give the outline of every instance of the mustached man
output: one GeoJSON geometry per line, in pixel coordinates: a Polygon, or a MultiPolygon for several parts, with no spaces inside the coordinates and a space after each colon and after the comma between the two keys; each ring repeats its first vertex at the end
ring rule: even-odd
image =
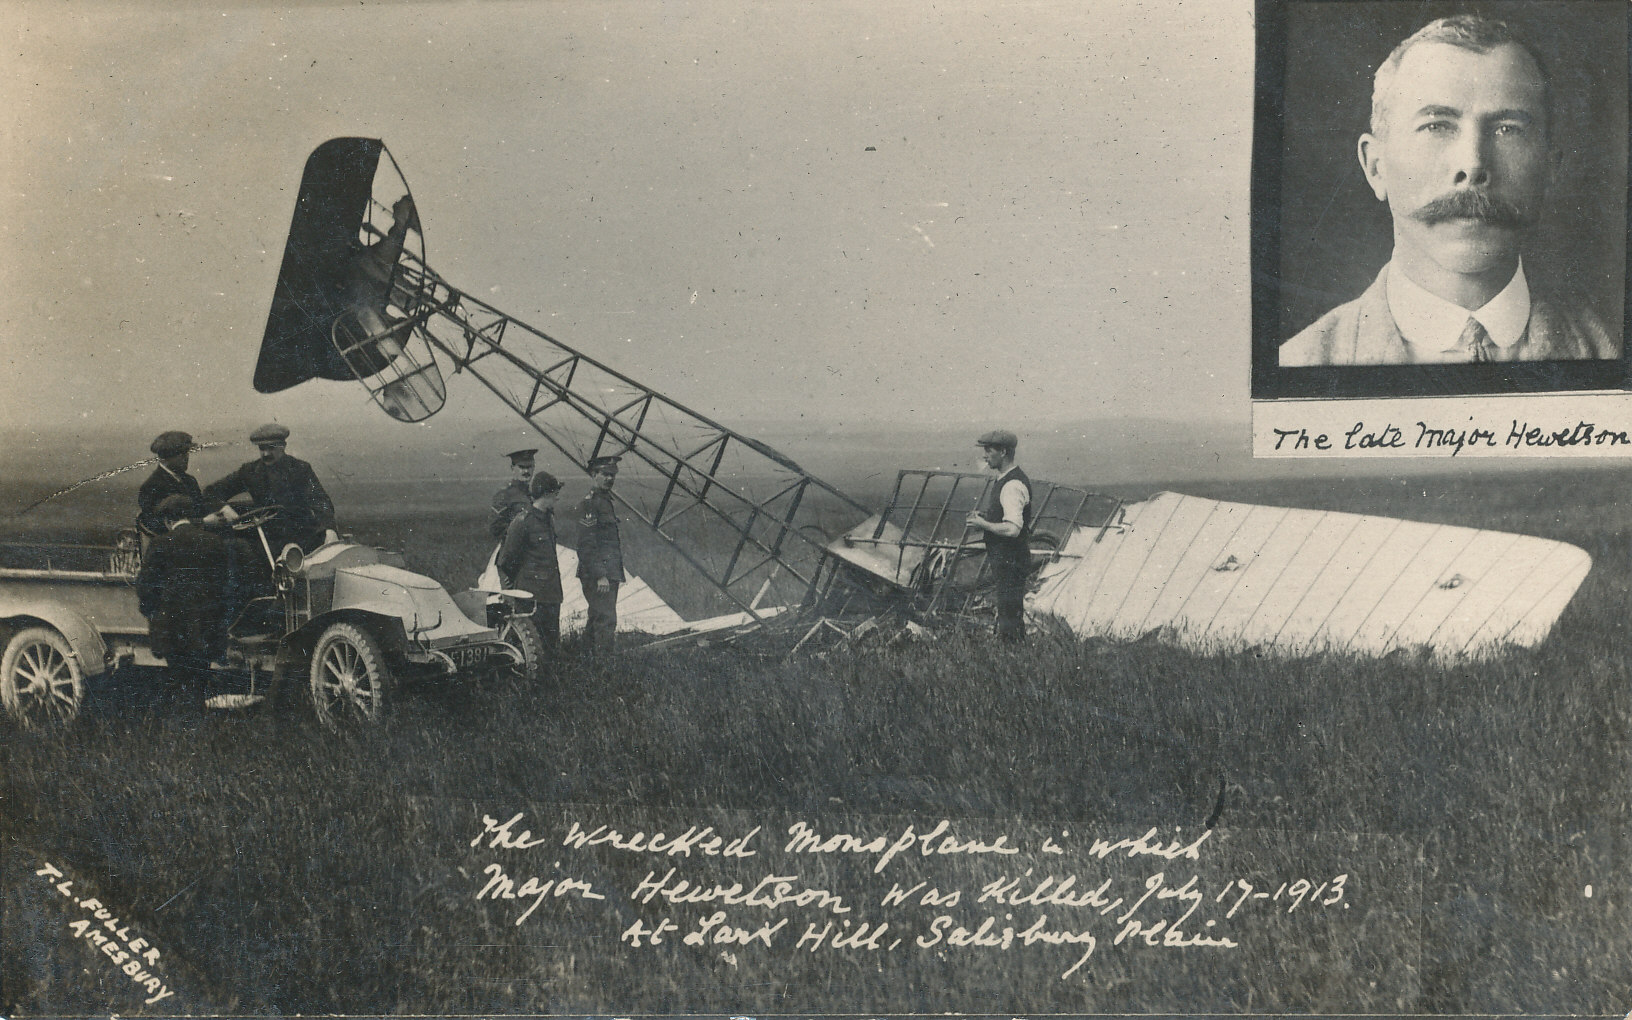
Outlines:
{"type": "Polygon", "coordinates": [[[1369,131],[1359,136],[1358,162],[1377,199],[1387,203],[1393,227],[1393,256],[1364,295],[1331,311],[1279,348],[1282,367],[1618,358],[1619,342],[1589,310],[1532,289],[1521,255],[1521,243],[1538,220],[1559,156],[1553,137],[1551,81],[1537,53],[1502,22],[1464,14],[1434,21],[1400,43],[1376,72],[1369,131]]]}

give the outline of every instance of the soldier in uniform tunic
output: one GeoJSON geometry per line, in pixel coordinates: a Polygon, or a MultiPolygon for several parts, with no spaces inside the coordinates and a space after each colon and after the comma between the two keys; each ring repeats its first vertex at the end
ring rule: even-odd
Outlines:
{"type": "Polygon", "coordinates": [[[156,509],[168,530],[152,540],[136,579],[138,608],[148,618],[151,648],[175,673],[196,677],[208,672],[209,663],[225,654],[228,618],[228,555],[225,542],[192,518],[193,500],[182,493],[165,497],[156,509]]]}
{"type": "Polygon", "coordinates": [[[187,516],[197,519],[205,514],[200,484],[188,472],[190,452],[193,448],[193,439],[187,432],[167,431],[155,438],[150,446],[151,452],[159,458],[159,464],[139,488],[137,526],[148,539],[164,534],[168,530],[159,510],[160,503],[168,496],[179,495],[187,499],[187,516]]]}
{"type": "Polygon", "coordinates": [[[1018,440],[1014,433],[1004,430],[995,430],[984,434],[977,440],[987,465],[997,474],[977,510],[967,518],[967,527],[984,532],[987,564],[996,585],[996,633],[1000,640],[1017,641],[1025,637],[1023,602],[1030,570],[1031,496],[1029,478],[1014,462],[1018,440]]]}
{"type": "Polygon", "coordinates": [[[563,483],[547,472],[540,472],[531,479],[528,490],[533,499],[526,511],[511,521],[495,560],[505,587],[526,590],[535,601],[534,622],[547,647],[554,648],[559,642],[561,604],[563,596],[553,516],[553,508],[563,483]]]}
{"type": "Polygon", "coordinates": [[[260,450],[260,459],[245,464],[229,475],[207,486],[203,492],[205,506],[221,506],[220,515],[233,521],[239,515],[225,503],[233,497],[247,492],[256,506],[277,505],[281,513],[263,527],[274,555],[292,542],[308,552],[327,542],[337,541],[333,504],[309,463],[288,455],[285,449],[289,428],[271,423],[255,430],[249,438],[260,450]]]}
{"type": "Polygon", "coordinates": [[[585,632],[592,652],[596,655],[609,655],[614,649],[614,637],[617,625],[617,597],[624,575],[618,519],[611,493],[617,474],[619,457],[610,456],[593,458],[588,466],[593,480],[591,491],[575,509],[573,514],[578,530],[578,575],[588,607],[585,632]]]}
{"type": "Polygon", "coordinates": [[[491,505],[494,516],[490,522],[490,534],[495,541],[503,541],[510,523],[517,517],[525,513],[532,502],[528,484],[534,473],[536,449],[521,449],[505,455],[510,460],[512,477],[493,497],[491,505]]]}

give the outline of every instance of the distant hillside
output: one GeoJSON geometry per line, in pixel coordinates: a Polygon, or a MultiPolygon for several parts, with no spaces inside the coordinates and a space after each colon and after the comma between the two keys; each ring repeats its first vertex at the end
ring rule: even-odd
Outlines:
{"type": "MultiPolygon", "coordinates": [[[[1246,423],[1189,423],[1147,418],[1142,419],[1082,421],[1010,426],[1021,436],[1019,460],[1031,473],[1065,483],[1087,485],[1147,481],[1155,478],[1234,477],[1253,470],[1246,423]]],[[[814,474],[840,470],[851,472],[858,459],[876,465],[879,472],[891,475],[902,467],[977,471],[983,469],[974,440],[990,424],[973,422],[956,426],[911,424],[861,427],[830,427],[819,431],[772,425],[763,427],[756,436],[781,450],[814,474]]]]}
{"type": "MultiPolygon", "coordinates": [[[[1034,475],[1062,483],[1102,489],[1110,485],[1155,488],[1193,481],[1480,473],[1557,468],[1556,462],[1495,462],[1487,460],[1254,461],[1246,420],[1190,422],[1153,418],[1004,423],[1021,435],[1020,462],[1034,475]]],[[[290,441],[290,453],[312,462],[326,481],[341,485],[379,480],[493,481],[507,475],[503,452],[524,445],[544,447],[541,464],[560,471],[562,458],[521,425],[501,427],[440,417],[415,427],[371,419],[352,428],[303,426],[290,441]]],[[[975,437],[991,423],[912,422],[856,425],[775,421],[720,423],[774,447],[814,475],[833,481],[863,479],[870,488],[888,481],[903,467],[981,471],[975,437]]],[[[59,486],[146,460],[151,437],[108,431],[0,429],[0,483],[26,481],[59,486]]],[[[224,446],[194,454],[193,473],[206,482],[256,455],[244,436],[207,434],[224,446]]],[[[128,473],[133,487],[147,473],[145,468],[128,473]]]]}

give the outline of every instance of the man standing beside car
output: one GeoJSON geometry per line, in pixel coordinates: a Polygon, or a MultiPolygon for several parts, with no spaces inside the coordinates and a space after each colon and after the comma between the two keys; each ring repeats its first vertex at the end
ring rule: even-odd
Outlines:
{"type": "Polygon", "coordinates": [[[490,535],[496,541],[503,541],[511,522],[526,512],[532,501],[529,484],[535,468],[536,447],[513,451],[505,455],[509,459],[511,467],[511,479],[492,497],[491,506],[494,516],[490,522],[490,535]]]}
{"type": "Polygon", "coordinates": [[[167,529],[158,507],[169,496],[178,495],[187,499],[187,516],[199,519],[204,513],[203,498],[199,482],[187,472],[194,439],[184,431],[165,431],[153,440],[149,450],[158,458],[159,464],[139,488],[137,524],[144,537],[150,539],[166,533],[167,529]]]}
{"type": "Polygon", "coordinates": [[[135,582],[140,612],[148,618],[151,649],[174,672],[194,679],[208,673],[209,663],[225,654],[230,610],[227,550],[223,539],[201,526],[193,516],[195,503],[184,494],[170,494],[155,508],[167,530],[152,540],[135,582]]]}
{"type": "Polygon", "coordinates": [[[588,607],[585,632],[591,652],[598,657],[613,653],[617,621],[617,597],[624,575],[618,517],[611,493],[617,475],[619,460],[617,456],[594,457],[588,465],[592,481],[591,491],[574,511],[578,532],[578,575],[588,607]]]}
{"type": "Polygon", "coordinates": [[[526,511],[512,520],[506,532],[495,561],[505,588],[521,589],[530,593],[536,603],[532,618],[547,648],[552,650],[558,645],[560,613],[563,594],[552,511],[563,483],[547,472],[539,472],[531,478],[529,489],[532,500],[526,511]]]}

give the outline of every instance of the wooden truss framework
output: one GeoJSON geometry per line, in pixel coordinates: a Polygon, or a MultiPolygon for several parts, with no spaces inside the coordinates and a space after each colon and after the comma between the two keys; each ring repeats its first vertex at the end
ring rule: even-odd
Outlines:
{"type": "Polygon", "coordinates": [[[812,598],[826,552],[826,535],[815,523],[807,497],[818,491],[861,519],[869,510],[769,446],[722,425],[445,282],[414,252],[405,251],[397,268],[399,293],[413,294],[418,307],[409,311],[409,320],[426,344],[450,362],[455,373],[467,372],[481,382],[563,456],[582,469],[601,455],[631,458],[657,474],[662,482],[654,505],[643,507],[614,490],[613,497],[702,575],[739,610],[761,623],[761,602],[779,575],[782,592],[793,586],[803,604],[812,598]],[[730,550],[711,555],[674,534],[677,522],[700,515],[734,535],[730,550]],[[587,449],[573,447],[545,425],[546,415],[563,413],[594,428],[594,439],[587,449]],[[739,484],[744,474],[771,479],[768,495],[749,492],[739,484]],[[678,421],[690,442],[679,443],[670,434],[678,421]],[[651,427],[660,416],[670,433],[651,427]]]}

